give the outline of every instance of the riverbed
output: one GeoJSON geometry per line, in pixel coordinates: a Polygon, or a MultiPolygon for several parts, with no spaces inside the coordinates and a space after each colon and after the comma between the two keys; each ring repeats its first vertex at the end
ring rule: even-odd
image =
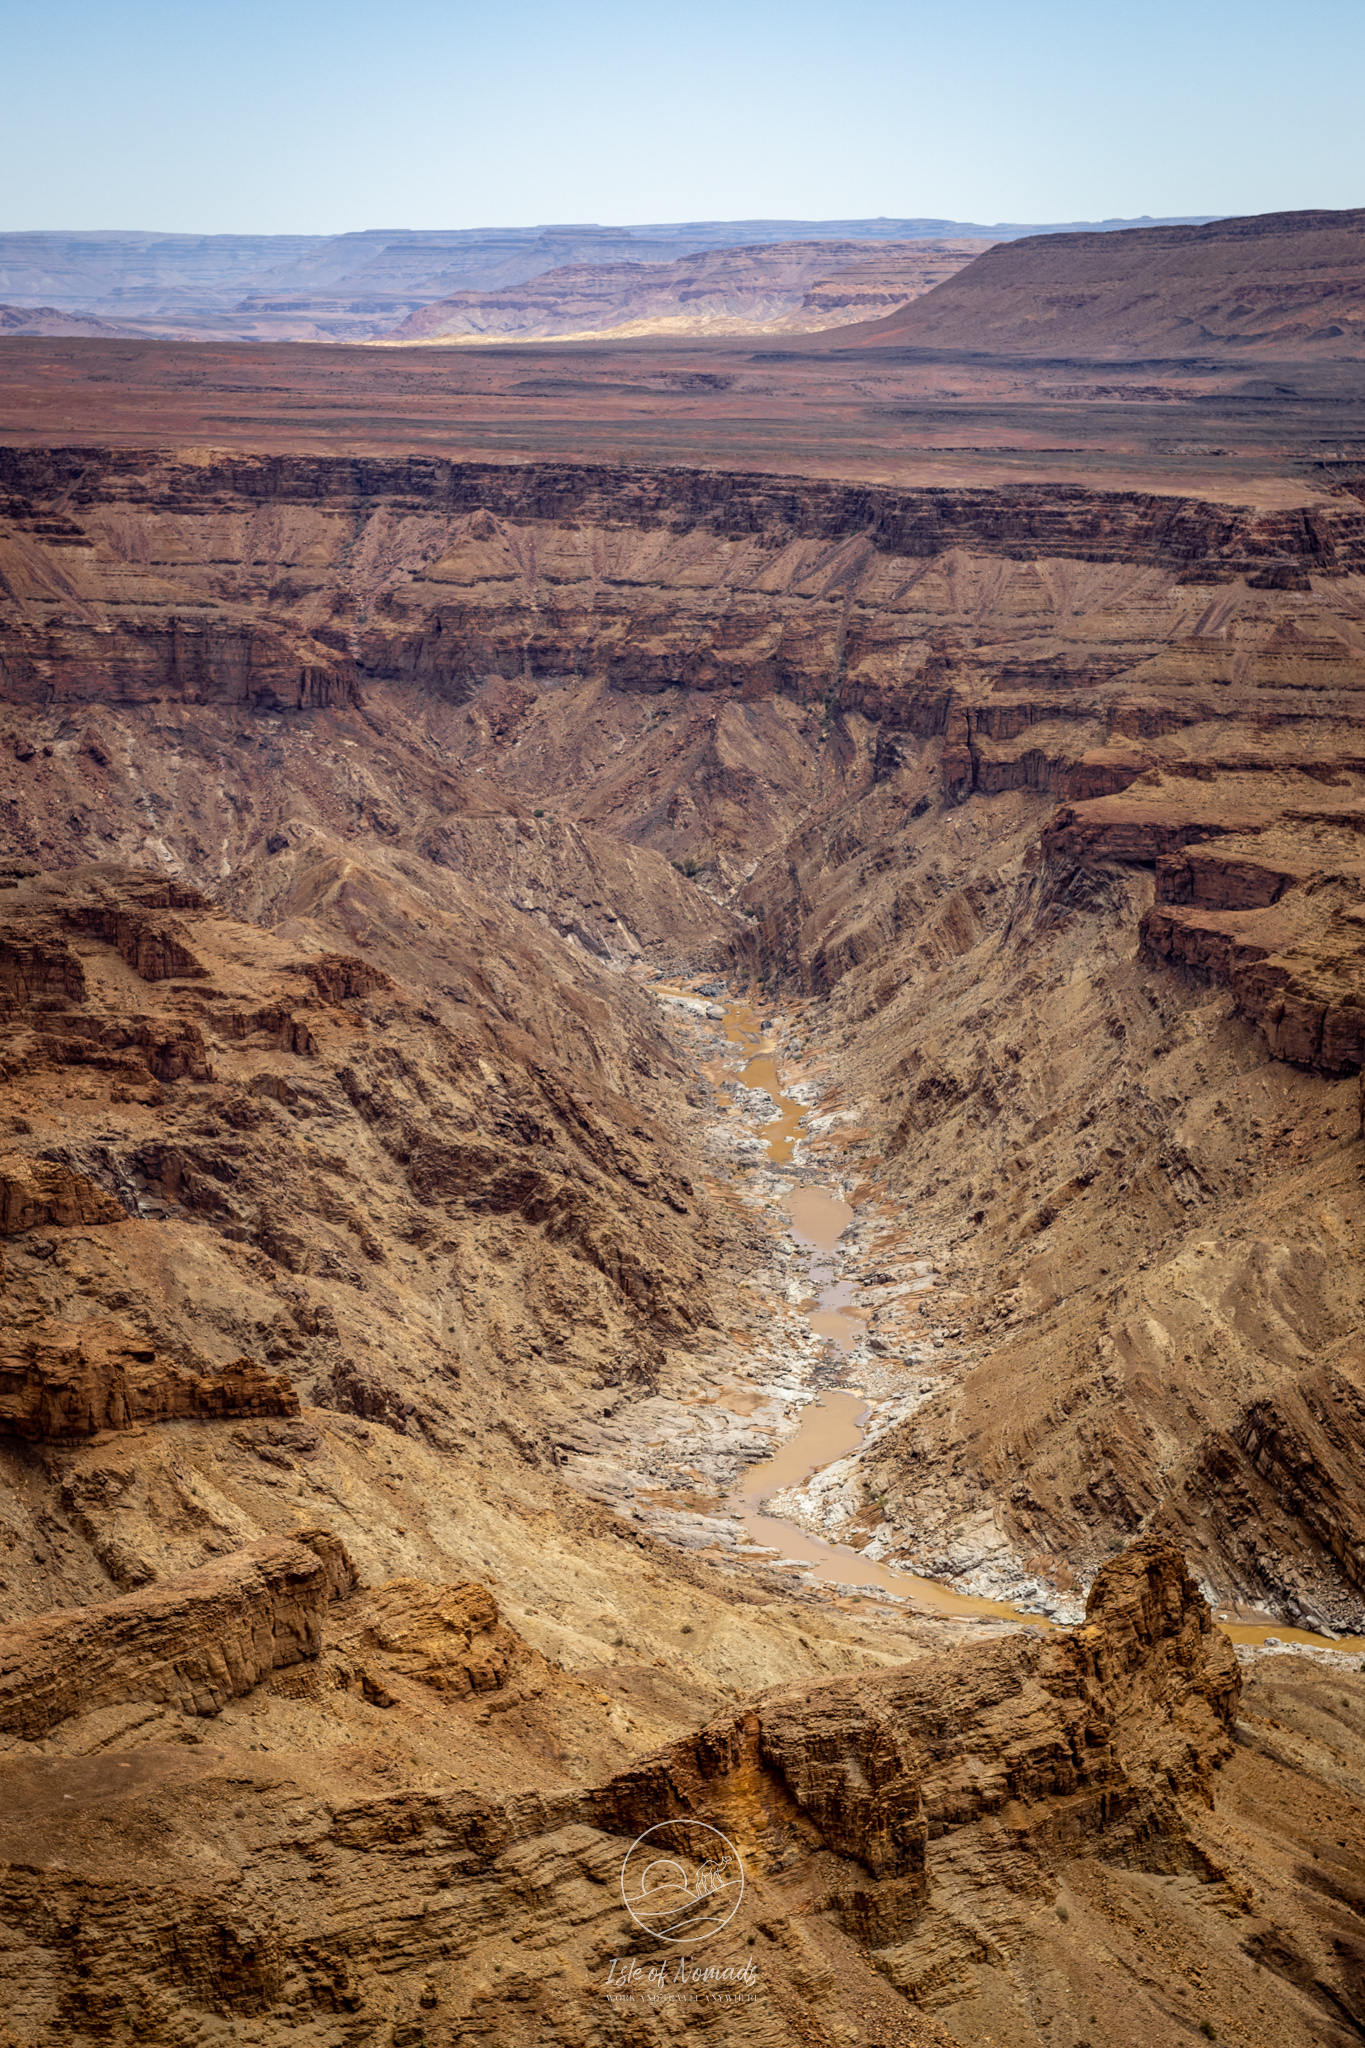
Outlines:
{"type": "MultiPolygon", "coordinates": [[[[749,1468],[728,1502],[754,1545],[807,1568],[803,1577],[841,1590],[876,1589],[913,1603],[916,1608],[952,1617],[977,1617],[1038,1627],[1051,1626],[1047,1619],[1005,1603],[960,1594],[939,1582],[896,1571],[849,1545],[833,1543],[765,1510],[773,1496],[801,1484],[860,1447],[874,1408],[869,1397],[855,1388],[826,1387],[805,1409],[797,1432],[770,1459],[749,1468]]],[[[782,1200],[794,1239],[807,1258],[812,1293],[807,1315],[811,1329],[848,1355],[862,1318],[853,1304],[854,1286],[836,1276],[836,1250],[855,1213],[836,1188],[793,1178],[782,1200]]],[[[783,1092],[776,1060],[763,1047],[762,1021],[749,1004],[726,1003],[723,1029],[729,1042],[749,1053],[740,1077],[743,1088],[768,1094],[778,1113],[762,1127],[762,1139],[774,1168],[790,1167],[807,1106],[783,1092]]],[[[1285,1625],[1220,1623],[1234,1643],[1254,1647],[1298,1646],[1350,1654],[1365,1652],[1365,1637],[1328,1638],[1285,1625]]]]}
{"type": "MultiPolygon", "coordinates": [[[[860,1447],[873,1407],[867,1395],[857,1390],[828,1387],[804,1408],[799,1429],[769,1460],[748,1469],[729,1502],[755,1546],[777,1551],[783,1560],[808,1566],[805,1578],[839,1589],[878,1589],[936,1614],[1047,1626],[1047,1620],[1006,1603],[961,1594],[936,1581],[898,1571],[866,1555],[855,1546],[831,1542],[764,1510],[773,1495],[802,1482],[860,1447]]],[[[855,1212],[836,1188],[794,1178],[782,1200],[794,1239],[807,1258],[812,1296],[806,1315],[812,1329],[847,1354],[864,1319],[853,1305],[854,1283],[837,1278],[834,1253],[855,1212]]],[[[767,1093],[779,1113],[761,1129],[773,1167],[789,1166],[807,1106],[782,1092],[776,1061],[762,1049],[761,1020],[747,1004],[726,1004],[724,1030],[729,1042],[751,1052],[741,1074],[742,1087],[767,1093]]]]}

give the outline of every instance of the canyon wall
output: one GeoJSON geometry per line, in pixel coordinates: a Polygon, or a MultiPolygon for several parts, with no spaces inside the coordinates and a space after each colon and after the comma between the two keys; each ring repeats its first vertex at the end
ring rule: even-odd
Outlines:
{"type": "MultiPolygon", "coordinates": [[[[312,2015],[346,2041],[574,2033],[617,1933],[602,1920],[627,1830],[699,1788],[754,1831],[762,1915],[744,1926],[771,1990],[735,2038],[843,2026],[851,1982],[868,2038],[1045,2040],[1059,2012],[1125,2045],[1235,2012],[1250,1959],[1261,1963],[1280,2043],[1344,2042],[1359,2024],[1357,1687],[1334,1669],[1246,1693],[1194,1581],[1320,1627],[1361,1626],[1360,1068],[1365,514],[1351,491],[1291,511],[1074,488],[910,492],[687,472],[58,450],[2,457],[0,1218],[8,1331],[0,1363],[0,1577],[38,1706],[18,1708],[5,1904],[20,1959],[19,2039],[118,2038],[136,1989],[144,2038],[181,2038],[194,2017],[312,2015]],[[712,1084],[671,1039],[648,978],[725,976],[801,1016],[827,1093],[806,1156],[933,1271],[908,1304],[934,1370],[858,1466],[852,1533],[876,1554],[966,1583],[1010,1560],[1090,1607],[1076,1634],[1005,1639],[800,1596],[676,1547],[572,1478],[585,1435],[636,1456],[625,1422],[682,1403],[695,1432],[771,1309],[752,1286],[773,1226],[716,1174],[712,1084]],[[115,1869],[105,1803],[135,1794],[163,1863],[115,1869]],[[85,1714],[55,1712],[77,1657],[114,1675],[85,1714]],[[226,1600],[245,1617],[221,1673],[200,1639],[226,1600]],[[261,1542],[299,1585],[237,1584],[261,1542]],[[591,1930],[554,1975],[541,1966],[566,1920],[591,1930]],[[41,1845],[81,1809],[58,1870],[41,1845]],[[173,1820],[196,1786],[198,1850],[173,1820]]],[[[712,1506],[696,1473],[669,1513],[712,1506]]]]}

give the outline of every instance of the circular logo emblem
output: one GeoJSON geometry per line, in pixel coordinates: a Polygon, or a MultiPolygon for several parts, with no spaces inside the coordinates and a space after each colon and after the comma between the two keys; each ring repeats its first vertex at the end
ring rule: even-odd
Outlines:
{"type": "Polygon", "coordinates": [[[629,1849],[621,1869],[621,1892],[627,1911],[639,1927],[654,1938],[680,1943],[701,1941],[719,1932],[732,1918],[744,1895],[744,1876],[741,1858],[728,1838],[713,1826],[687,1819],[660,1822],[645,1831],[629,1849]]]}

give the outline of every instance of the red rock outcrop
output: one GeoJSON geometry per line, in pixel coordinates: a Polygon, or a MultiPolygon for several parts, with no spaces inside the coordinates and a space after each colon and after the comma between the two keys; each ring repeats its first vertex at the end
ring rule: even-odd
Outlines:
{"type": "MultiPolygon", "coordinates": [[[[150,916],[139,910],[79,906],[65,913],[66,921],[113,946],[141,979],[152,982],[175,978],[206,978],[206,971],[184,943],[184,930],[173,918],[150,916]]],[[[196,892],[189,892],[197,908],[203,905],[196,892]]]]}
{"type": "Polygon", "coordinates": [[[85,992],[85,975],[79,958],[58,935],[38,937],[27,932],[10,930],[0,937],[0,1002],[6,1012],[26,1010],[49,998],[62,1003],[81,1000],[85,992]]]}
{"type": "Polygon", "coordinates": [[[832,1911],[855,1938],[892,1951],[884,1965],[894,1981],[913,1982],[912,1957],[895,1953],[933,1902],[935,1863],[961,1835],[1009,1815],[1011,1838],[1040,1886],[1069,1857],[1091,1854],[1122,1861],[1139,1852],[1173,1870],[1190,1862],[1178,1798],[1212,1804],[1215,1773],[1226,1759],[1242,1681],[1233,1653],[1171,1542],[1147,1536],[1103,1568],[1090,1595],[1084,1627],[1058,1636],[1018,1635],[996,1645],[758,1702],[752,1711],[639,1764],[590,1799],[594,1823],[626,1837],[657,1821],[688,1814],[730,1829],[761,1872],[782,1861],[779,1843],[795,1834],[800,1854],[812,1858],[817,1910],[832,1911]]]}
{"type": "Polygon", "coordinates": [[[1275,776],[1253,774],[1245,762],[1196,776],[1150,769],[1119,795],[1059,809],[1042,834],[1043,852],[1054,875],[1127,864],[1154,870],[1156,900],[1141,918],[1140,937],[1145,957],[1230,988],[1241,1013],[1261,1027],[1275,1056],[1328,1072],[1354,1072],[1365,1060],[1365,944],[1359,935],[1365,876],[1358,843],[1364,816],[1353,785],[1337,803],[1323,802],[1314,785],[1322,778],[1348,782],[1347,768],[1300,760],[1287,762],[1275,776]]]}
{"type": "Polygon", "coordinates": [[[48,1223],[64,1227],[125,1222],[127,1213],[115,1198],[82,1173],[66,1164],[11,1153],[0,1156],[0,1236],[15,1236],[48,1223]]]}
{"type": "MultiPolygon", "coordinates": [[[[328,1610],[319,1566],[295,1545],[272,1544],[84,1617],[98,1698],[168,1700],[188,1713],[218,1713],[254,1672],[283,1713],[383,1727],[382,1751],[349,1746],[349,1779],[312,1779],[303,1753],[273,1748],[259,1767],[232,1745],[241,1725],[223,1712],[215,1746],[51,1756],[0,1825],[0,1910],[16,1938],[18,2012],[44,2014],[43,1999],[99,2003],[137,1983],[159,1998],[157,2029],[207,2001],[270,2026],[301,2012],[472,2031],[520,2044],[552,2031],[572,2038],[609,2005],[602,1991],[641,1951],[621,1898],[622,1859],[641,1830],[691,1818],[723,1831],[742,1862],[746,1886],[733,1920],[694,1959],[721,1974],[700,1981],[754,1995],[726,1996],[724,2038],[757,2047],[787,2030],[814,2038],[852,2008],[887,2041],[947,2042],[927,2008],[954,2006],[954,2039],[977,2024],[990,1983],[1058,1982],[1057,1923],[1077,1912],[1086,1936],[1125,1925],[1126,1882],[1173,1887],[1207,1933],[1205,1969],[1247,1930],[1247,1902],[1211,1860],[1201,1833],[1229,1760],[1240,1676],[1173,1547],[1148,1540],[1105,1569],[1083,1629],[1051,1637],[1024,1635],[829,1684],[781,1688],[580,1788],[565,1783],[547,1760],[539,1780],[461,1792],[407,1756],[437,1715],[446,1752],[477,1744],[491,1710],[508,1730],[531,1711],[568,1713],[583,1689],[506,1636],[515,1669],[449,1686],[447,1640],[486,1641],[497,1614],[483,1590],[395,1584],[328,1610]],[[98,1881],[106,1801],[116,1793],[156,1850],[127,1852],[119,1883],[98,1881]],[[230,1624],[212,1669],[195,1632],[221,1623],[218,1589],[233,1582],[249,1613],[230,1624]],[[1090,1871],[1122,1891],[1118,1914],[1086,1905],[1090,1871]],[[364,1663],[353,1634],[356,1621],[396,1642],[364,1663]],[[53,1887],[83,1887],[83,1911],[57,1924],[53,1887]],[[521,1970],[517,1954],[552,1939],[557,1969],[521,1970]],[[195,1943],[166,1939],[193,1885],[195,1943]],[[136,1912],[139,1942],[91,1938],[125,1926],[136,1912]],[[57,1869],[41,1848],[60,1821],[64,1837],[57,1869]],[[251,1856],[227,1855],[249,1813],[251,1856]],[[427,1631],[441,1614],[435,1690],[427,1631]],[[321,1648],[320,1686],[296,1669],[321,1648]],[[302,1880],[279,1887],[281,1859],[302,1880]]],[[[67,1616],[9,1711],[32,1740],[69,1702],[62,1666],[74,1620],[67,1616]]],[[[1108,1997],[1136,2005],[1147,2028],[1164,2021],[1166,1996],[1111,1947],[1108,1997]]],[[[665,2001],[624,2006],[644,2042],[675,2032],[665,2001]]],[[[19,2040],[47,2040],[45,2019],[23,2018],[19,2040]]],[[[1340,1966],[1323,1981],[1351,1996],[1340,1966]]]]}
{"type": "Polygon", "coordinates": [[[373,1590],[365,1599],[358,1641],[362,1649],[380,1653],[384,1670],[456,1699],[496,1691],[504,1684],[516,1640],[500,1622],[497,1602],[484,1586],[471,1582],[449,1587],[434,1587],[410,1580],[395,1580],[373,1590]]]}
{"type": "Polygon", "coordinates": [[[1144,952],[1152,960],[1179,967],[1232,989],[1241,1013],[1259,1025],[1276,1057],[1332,1073],[1353,1073],[1365,1065],[1365,945],[1354,933],[1318,932],[1311,902],[1302,919],[1285,915],[1274,921],[1253,912],[1191,912],[1155,907],[1144,914],[1141,927],[1144,952]],[[1346,957],[1337,950],[1345,936],[1346,957]]]}
{"type": "Polygon", "coordinates": [[[173,1420],[298,1414],[298,1397],[286,1378],[265,1370],[257,1361],[243,1356],[215,1372],[190,1372],[109,1319],[94,1318],[80,1325],[48,1325],[0,1336],[0,1432],[36,1441],[70,1442],[102,1432],[173,1420]]]}
{"type": "Polygon", "coordinates": [[[1157,902],[1220,910],[1263,909],[1278,901],[1285,891],[1305,878],[1302,871],[1286,870],[1254,859],[1204,850],[1159,857],[1156,864],[1157,902]]]}

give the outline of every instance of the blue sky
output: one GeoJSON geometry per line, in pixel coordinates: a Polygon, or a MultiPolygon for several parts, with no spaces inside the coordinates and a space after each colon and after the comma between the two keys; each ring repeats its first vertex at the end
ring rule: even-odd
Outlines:
{"type": "Polygon", "coordinates": [[[11,0],[3,43],[5,116],[0,141],[0,226],[322,233],[351,228],[928,215],[991,223],[1365,205],[1365,146],[1358,91],[1365,72],[1365,4],[1334,0],[1287,9],[1257,0],[1162,0],[1110,8],[1061,0],[961,0],[954,6],[872,0],[845,10],[804,0],[695,0],[691,6],[515,0],[501,4],[264,0],[11,0]]]}

